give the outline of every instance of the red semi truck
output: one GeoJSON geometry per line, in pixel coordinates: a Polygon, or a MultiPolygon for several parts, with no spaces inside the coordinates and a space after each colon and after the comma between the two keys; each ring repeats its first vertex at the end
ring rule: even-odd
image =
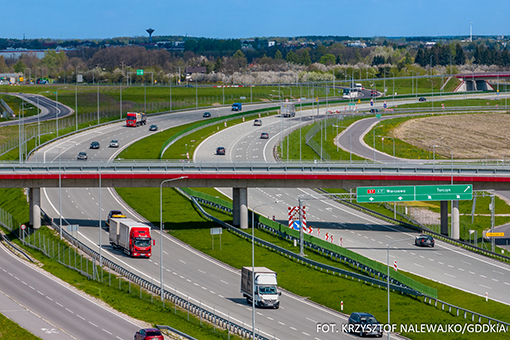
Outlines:
{"type": "Polygon", "coordinates": [[[155,243],[155,241],[151,239],[151,231],[150,227],[139,222],[126,218],[111,218],[109,228],[109,239],[110,243],[114,249],[122,249],[128,256],[135,257],[145,257],[150,258],[152,253],[152,247],[155,243]]]}
{"type": "Polygon", "coordinates": [[[146,125],[146,113],[142,112],[128,112],[127,115],[126,122],[126,126],[131,127],[136,127],[140,125],[146,125]]]}

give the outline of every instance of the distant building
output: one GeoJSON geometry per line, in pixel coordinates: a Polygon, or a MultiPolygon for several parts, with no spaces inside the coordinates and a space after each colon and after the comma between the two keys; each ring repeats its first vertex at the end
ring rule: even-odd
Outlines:
{"type": "Polygon", "coordinates": [[[185,70],[186,78],[187,80],[191,80],[191,75],[194,73],[202,73],[200,74],[206,73],[207,70],[206,67],[198,66],[200,67],[186,67],[185,70]]]}
{"type": "Polygon", "coordinates": [[[429,49],[436,45],[436,42],[426,42],[424,46],[426,47],[424,48],[429,48],[429,49]]]}
{"type": "Polygon", "coordinates": [[[362,42],[358,40],[359,41],[349,42],[348,41],[347,46],[352,47],[361,48],[365,48],[367,47],[366,43],[362,42]]]}
{"type": "Polygon", "coordinates": [[[272,47],[276,45],[274,44],[277,42],[273,41],[268,41],[268,47],[272,47]]]}

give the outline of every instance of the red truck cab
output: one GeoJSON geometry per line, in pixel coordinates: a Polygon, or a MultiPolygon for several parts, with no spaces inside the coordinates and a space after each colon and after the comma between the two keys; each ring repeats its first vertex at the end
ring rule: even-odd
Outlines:
{"type": "Polygon", "coordinates": [[[152,240],[148,228],[135,228],[137,227],[131,229],[130,242],[130,252],[133,257],[151,257],[151,250],[152,246],[156,241],[152,240]]]}

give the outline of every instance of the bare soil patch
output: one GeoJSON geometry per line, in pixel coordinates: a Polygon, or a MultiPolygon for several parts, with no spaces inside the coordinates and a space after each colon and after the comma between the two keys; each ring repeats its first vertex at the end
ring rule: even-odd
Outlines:
{"type": "MultiPolygon", "coordinates": [[[[459,159],[510,159],[510,114],[500,113],[481,113],[479,114],[444,115],[422,118],[412,119],[403,123],[392,131],[393,136],[425,150],[432,149],[432,144],[451,148],[453,152],[453,157],[459,159]]],[[[448,158],[452,155],[449,149],[438,147],[435,152],[448,158]]]]}

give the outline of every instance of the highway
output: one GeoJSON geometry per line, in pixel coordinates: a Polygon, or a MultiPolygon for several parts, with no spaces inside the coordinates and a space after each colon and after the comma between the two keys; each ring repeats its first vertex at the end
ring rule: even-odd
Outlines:
{"type": "MultiPolygon", "coordinates": [[[[52,100],[48,98],[41,95],[33,94],[26,94],[20,93],[16,94],[8,93],[14,95],[30,103],[35,106],[40,108],[40,114],[22,118],[23,124],[35,123],[58,118],[60,119],[68,116],[74,113],[74,111],[68,107],[59,103],[59,104],[52,100]]],[[[7,126],[18,125],[19,119],[4,122],[0,122],[0,126],[7,126]]]]}
{"type": "MultiPolygon", "coordinates": [[[[251,307],[247,305],[240,292],[240,272],[205,256],[164,233],[163,256],[165,288],[185,298],[189,297],[191,301],[249,328],[251,324],[251,307]]],[[[159,284],[159,244],[156,244],[152,258],[148,260],[133,259],[126,256],[119,251],[114,251],[108,243],[108,233],[102,229],[100,234],[98,229],[99,205],[99,187],[85,189],[62,189],[62,214],[69,223],[80,223],[79,240],[97,251],[100,237],[103,245],[103,255],[144,278],[159,284]]],[[[149,118],[147,126],[132,128],[125,127],[123,123],[112,124],[78,134],[44,147],[39,152],[39,159],[58,162],[59,151],[63,160],[74,159],[79,151],[85,151],[92,140],[97,140],[102,145],[100,149],[89,152],[89,159],[110,159],[121,150],[107,148],[110,139],[118,139],[122,148],[135,141],[153,133],[148,131],[148,125],[157,124],[160,130],[202,119],[202,110],[149,118]]],[[[287,293],[283,293],[280,310],[257,310],[257,327],[261,334],[269,338],[284,339],[342,339],[352,337],[347,334],[316,334],[316,323],[325,320],[339,324],[346,322],[346,318],[340,314],[310,302],[306,299],[287,293]]],[[[101,192],[101,218],[105,220],[109,210],[120,209],[132,218],[140,220],[141,217],[137,215],[119,199],[112,189],[104,188],[101,192]]],[[[59,204],[59,189],[45,189],[42,193],[43,200],[42,209],[58,220],[59,204]]],[[[229,108],[209,110],[213,116],[229,114],[229,108]]],[[[159,230],[153,230],[153,237],[159,242],[159,230]]],[[[212,144],[205,143],[213,154],[215,148],[212,144]]],[[[264,117],[264,122],[271,117],[264,117]]]]}
{"type": "Polygon", "coordinates": [[[56,340],[65,339],[131,339],[134,333],[143,326],[136,324],[109,308],[104,307],[73,287],[39,268],[20,259],[0,245],[0,312],[21,326],[40,338],[56,340]]]}
{"type": "MultiPolygon", "coordinates": [[[[214,309],[222,315],[245,325],[251,325],[251,311],[238,291],[240,278],[238,272],[196,252],[165,234],[164,243],[165,286],[167,290],[176,292],[183,296],[189,295],[192,301],[214,309]]],[[[330,202],[310,201],[309,221],[325,223],[325,229],[331,228],[336,243],[344,234],[334,235],[337,230],[349,235],[345,239],[345,245],[353,242],[352,249],[368,252],[368,257],[373,257],[378,247],[379,253],[383,253],[390,237],[399,238],[394,231],[389,229],[376,220],[369,220],[356,214],[348,213],[353,219],[340,217],[344,207],[333,207],[330,202]],[[338,214],[329,214],[332,209],[338,209],[338,214]],[[381,227],[385,232],[375,234],[381,227]],[[355,241],[361,241],[357,247],[355,241]]],[[[266,337],[308,339],[315,334],[315,321],[334,320],[338,323],[346,322],[344,318],[328,310],[291,295],[284,294],[280,311],[258,311],[257,327],[266,337]],[[304,315],[317,315],[311,322],[304,315]],[[274,312],[278,312],[278,322],[275,318],[274,312]]],[[[126,128],[122,122],[83,132],[51,144],[38,151],[39,156],[48,161],[57,161],[61,152],[61,159],[74,159],[79,151],[89,151],[89,159],[108,160],[115,156],[117,150],[106,147],[110,139],[118,139],[123,147],[150,134],[146,127],[126,128]],[[91,152],[86,149],[92,140],[98,140],[102,146],[99,150],[91,152]]],[[[68,220],[81,225],[79,239],[96,249],[99,242],[97,220],[99,213],[104,221],[109,210],[120,208],[125,211],[130,211],[111,189],[101,189],[101,210],[99,206],[99,188],[82,189],[62,189],[62,213],[68,220]]],[[[230,157],[241,159],[248,157],[274,161],[266,151],[272,149],[252,140],[260,131],[244,141],[239,133],[225,137],[224,132],[232,133],[235,129],[227,129],[217,135],[220,140],[209,140],[200,147],[205,150],[204,157],[215,158],[214,151],[217,146],[226,146],[230,157]],[[234,143],[251,145],[242,154],[234,152],[238,150],[234,143]],[[262,147],[265,153],[253,149],[262,147]]],[[[144,277],[159,282],[159,252],[156,247],[153,258],[147,261],[151,266],[135,261],[109,249],[107,232],[101,231],[104,255],[144,277]]],[[[148,118],[148,124],[156,124],[163,129],[203,119],[201,110],[148,118]]],[[[253,202],[268,202],[268,198],[290,197],[285,205],[297,205],[296,195],[303,192],[299,189],[283,192],[258,190],[259,196],[250,189],[250,206],[254,206],[253,202]]],[[[59,204],[59,189],[46,189],[43,194],[43,209],[53,217],[58,218],[59,204]]],[[[424,262],[433,262],[423,254],[431,249],[416,249],[412,247],[417,262],[403,261],[401,269],[408,270],[414,265],[417,269],[424,262]]],[[[278,125],[283,123],[276,118],[272,125],[269,119],[263,118],[264,124],[260,129],[271,134],[267,143],[278,143],[278,125]]],[[[212,109],[213,116],[229,114],[229,108],[212,109]]],[[[450,266],[460,271],[465,268],[445,263],[445,271],[452,275],[450,266]]],[[[286,220],[286,209],[277,215],[278,219],[286,220]]],[[[480,287],[469,287],[480,294],[480,287]]],[[[294,118],[292,126],[296,127],[298,118],[294,118]]],[[[501,279],[501,285],[505,284],[509,280],[501,279]]],[[[402,250],[395,258],[399,256],[406,254],[402,250]]],[[[278,214],[268,211],[267,216],[278,214]]],[[[160,239],[155,230],[155,239],[160,239]]],[[[139,218],[129,212],[130,217],[139,218]]],[[[327,339],[326,334],[319,339],[327,339]]],[[[404,243],[400,246],[411,247],[404,243]]],[[[431,255],[433,251],[424,254],[431,255]]]]}
{"type": "MultiPolygon", "coordinates": [[[[285,203],[261,207],[259,212],[268,217],[275,216],[282,224],[287,222],[287,206],[298,206],[298,197],[302,195],[306,207],[307,225],[313,227],[315,236],[323,238],[333,235],[333,242],[340,244],[341,238],[343,246],[382,263],[386,263],[388,243],[404,238],[418,236],[416,232],[404,229],[361,213],[327,199],[323,199],[311,189],[278,189],[258,188],[249,190],[248,194],[250,207],[278,200],[285,203]]],[[[443,242],[438,241],[434,249],[415,247],[413,239],[400,243],[396,243],[390,254],[390,262],[397,261],[401,269],[483,297],[487,292],[492,299],[510,305],[510,297],[507,292],[510,285],[510,266],[443,242]]],[[[272,117],[262,128],[253,126],[250,122],[237,125],[209,137],[195,152],[194,158],[196,162],[214,160],[225,157],[230,161],[242,159],[263,159],[270,162],[275,160],[270,158],[267,149],[272,149],[279,139],[278,132],[278,117],[272,117]],[[214,155],[209,146],[223,145],[227,150],[227,156],[214,155]],[[262,142],[258,137],[264,128],[277,134],[266,142],[262,142]]],[[[344,150],[349,144],[349,138],[354,151],[364,157],[373,158],[373,149],[366,147],[362,141],[362,134],[366,133],[378,119],[373,117],[362,120],[348,128],[340,137],[344,150]]],[[[376,157],[378,161],[392,162],[394,157],[378,152],[376,157]]],[[[228,196],[232,197],[230,187],[220,190],[228,196]]],[[[288,121],[298,125],[300,118],[287,119],[288,121]]],[[[390,120],[391,116],[385,116],[381,118],[390,120]]]]}

